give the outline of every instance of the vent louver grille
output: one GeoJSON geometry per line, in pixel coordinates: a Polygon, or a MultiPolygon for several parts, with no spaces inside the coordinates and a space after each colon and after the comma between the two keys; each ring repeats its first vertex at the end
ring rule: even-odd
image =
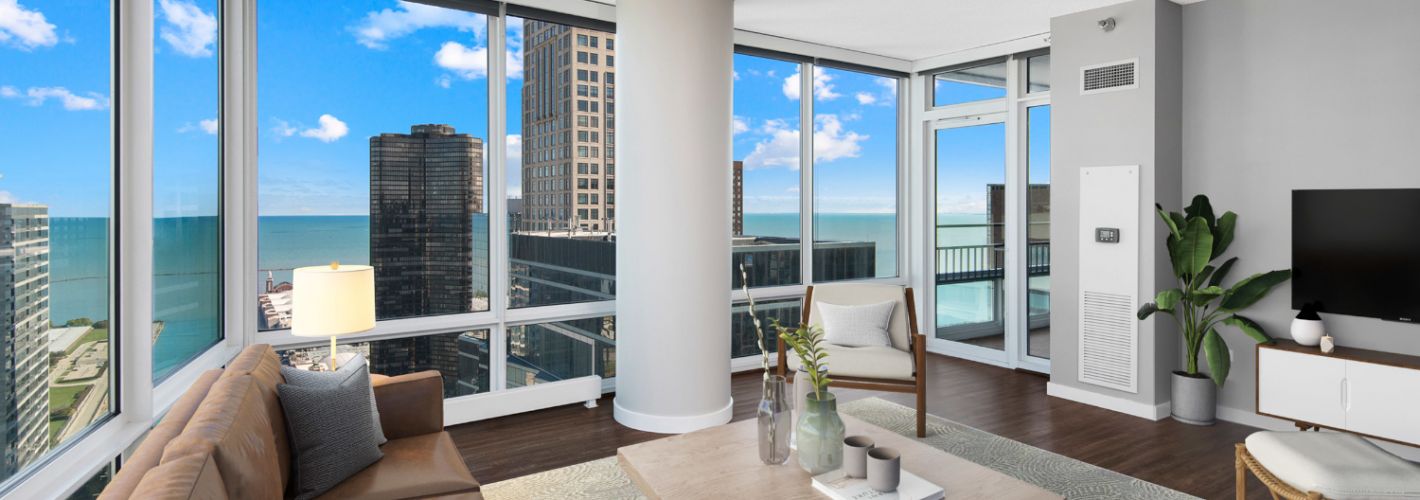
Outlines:
{"type": "Polygon", "coordinates": [[[1135,391],[1134,374],[1134,360],[1136,349],[1135,321],[1131,296],[1088,291],[1082,291],[1080,373],[1082,381],[1131,392],[1135,391]]]}
{"type": "Polygon", "coordinates": [[[1089,94],[1109,91],[1124,90],[1137,88],[1137,60],[1124,61],[1088,66],[1081,69],[1082,83],[1082,94],[1089,94]]]}

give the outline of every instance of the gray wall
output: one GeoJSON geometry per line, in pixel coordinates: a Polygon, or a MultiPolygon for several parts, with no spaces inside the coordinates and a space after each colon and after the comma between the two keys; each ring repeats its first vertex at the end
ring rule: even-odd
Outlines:
{"type": "MultiPolygon", "coordinates": [[[[1183,194],[1208,194],[1217,210],[1232,210],[1239,214],[1238,233],[1229,253],[1240,258],[1231,276],[1290,267],[1290,192],[1294,189],[1335,188],[1420,188],[1420,92],[1416,92],[1420,74],[1420,3],[1412,0],[1321,1],[1269,0],[1212,0],[1183,7],[1183,194]]],[[[1420,326],[1325,314],[1326,326],[1340,345],[1420,355],[1420,326]]],[[[1235,354],[1230,378],[1220,396],[1220,405],[1249,413],[1254,412],[1255,362],[1250,341],[1229,327],[1223,334],[1235,354]]],[[[1287,337],[1291,317],[1290,288],[1284,285],[1245,313],[1275,336],[1287,337]]]]}
{"type": "Polygon", "coordinates": [[[1138,394],[1078,382],[1079,219],[1079,171],[1080,167],[1141,165],[1140,234],[1124,234],[1124,238],[1140,238],[1140,300],[1153,296],[1156,284],[1173,282],[1162,240],[1166,230],[1155,220],[1152,205],[1178,206],[1181,192],[1179,113],[1181,103],[1179,76],[1181,65],[1180,6],[1164,0],[1138,0],[1052,19],[1052,62],[1054,80],[1052,94],[1052,256],[1051,323],[1052,383],[1153,406],[1169,400],[1168,374],[1176,366],[1179,348],[1172,322],[1152,319],[1140,324],[1138,394]],[[1139,58],[1139,89],[1080,96],[1079,66],[1139,58]],[[1099,29],[1098,20],[1114,17],[1118,26],[1108,33],[1099,29]]]}

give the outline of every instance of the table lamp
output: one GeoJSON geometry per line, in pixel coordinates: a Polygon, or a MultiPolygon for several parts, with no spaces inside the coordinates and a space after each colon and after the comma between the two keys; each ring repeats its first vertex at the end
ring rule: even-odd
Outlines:
{"type": "Polygon", "coordinates": [[[303,337],[330,337],[330,370],[336,370],[336,338],[341,335],[368,331],[375,327],[374,275],[373,267],[361,265],[341,265],[337,262],[333,262],[328,266],[301,267],[294,270],[292,290],[292,335],[303,337]]]}

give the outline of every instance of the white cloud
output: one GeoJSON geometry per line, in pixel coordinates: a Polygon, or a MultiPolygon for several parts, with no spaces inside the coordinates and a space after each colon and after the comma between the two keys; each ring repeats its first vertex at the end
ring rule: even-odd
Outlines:
{"type": "MultiPolygon", "coordinates": [[[[789,127],[784,119],[773,119],[765,122],[756,132],[765,136],[744,159],[746,169],[785,167],[796,171],[799,167],[800,131],[789,127]]],[[[868,140],[869,136],[845,130],[839,117],[831,114],[820,114],[814,119],[817,125],[813,137],[814,161],[818,163],[827,163],[843,158],[851,158],[859,156],[862,142],[868,140]]]]}
{"type": "Polygon", "coordinates": [[[865,92],[859,92],[855,94],[856,101],[861,105],[869,105],[874,104],[877,100],[876,96],[872,94],[865,92]]]}
{"type": "MultiPolygon", "coordinates": [[[[837,99],[841,94],[836,93],[832,82],[832,76],[824,72],[822,68],[815,67],[813,73],[813,92],[816,100],[825,101],[837,99]]],[[[782,91],[785,96],[792,100],[800,99],[800,73],[796,72],[783,80],[782,91]]]]}
{"type": "Polygon", "coordinates": [[[521,79],[523,75],[523,52],[522,48],[523,32],[524,25],[522,20],[518,18],[506,18],[507,42],[507,47],[506,70],[508,79],[521,79]]]}
{"type": "Polygon", "coordinates": [[[830,162],[838,159],[858,157],[861,150],[861,143],[870,137],[851,131],[845,131],[839,118],[832,114],[819,114],[814,118],[817,126],[813,136],[814,157],[816,162],[830,162]]]}
{"type": "Polygon", "coordinates": [[[409,34],[420,29],[442,27],[455,28],[461,31],[472,32],[478,37],[482,37],[487,24],[482,16],[468,12],[408,2],[400,1],[395,9],[385,9],[375,12],[371,12],[358,24],[348,29],[356,35],[358,43],[372,49],[383,49],[387,47],[386,42],[409,34]]]}
{"type": "Polygon", "coordinates": [[[17,0],[0,0],[0,44],[11,45],[26,51],[39,47],[55,45],[59,40],[55,32],[55,25],[48,23],[43,13],[36,10],[30,10],[20,5],[17,0]]]}
{"type": "Polygon", "coordinates": [[[25,104],[32,106],[40,106],[50,99],[58,99],[66,110],[76,111],[87,110],[100,110],[109,107],[109,99],[101,94],[90,92],[83,96],[74,93],[63,87],[29,87],[23,95],[13,87],[0,87],[0,97],[7,98],[26,98],[25,104]]]}
{"type": "Polygon", "coordinates": [[[749,131],[749,124],[747,119],[739,116],[733,116],[732,125],[733,134],[736,135],[749,131]]]}
{"type": "Polygon", "coordinates": [[[506,171],[511,172],[520,172],[523,160],[522,153],[522,138],[520,134],[508,134],[506,137],[506,150],[507,160],[506,171]]]}
{"type": "Polygon", "coordinates": [[[299,130],[284,120],[277,119],[275,125],[272,130],[275,135],[279,138],[291,137],[296,134],[299,130]]]}
{"type": "Polygon", "coordinates": [[[212,47],[216,40],[218,27],[215,15],[204,12],[193,3],[179,0],[159,0],[161,16],[165,23],[160,29],[160,37],[179,53],[191,57],[209,57],[213,54],[212,47]]]}
{"type": "Polygon", "coordinates": [[[217,119],[213,118],[214,119],[205,119],[201,120],[195,125],[191,123],[186,123],[176,131],[180,133],[186,133],[198,130],[200,130],[210,135],[216,135],[219,130],[219,123],[217,119]]]}
{"type": "Polygon", "coordinates": [[[435,63],[439,66],[450,71],[464,79],[470,80],[485,77],[487,73],[487,65],[488,59],[486,47],[467,47],[457,42],[449,41],[444,43],[435,55],[435,63]]]}
{"type": "Polygon", "coordinates": [[[301,137],[313,138],[327,143],[336,141],[348,134],[348,127],[344,122],[329,114],[324,114],[319,117],[319,127],[315,128],[310,128],[300,131],[301,137]]]}
{"type": "Polygon", "coordinates": [[[876,77],[875,83],[883,87],[888,94],[895,97],[897,94],[899,84],[897,79],[882,77],[876,77]]]}
{"type": "Polygon", "coordinates": [[[446,74],[441,75],[435,79],[435,84],[440,87],[446,89],[451,87],[452,81],[451,77],[446,74]]]}

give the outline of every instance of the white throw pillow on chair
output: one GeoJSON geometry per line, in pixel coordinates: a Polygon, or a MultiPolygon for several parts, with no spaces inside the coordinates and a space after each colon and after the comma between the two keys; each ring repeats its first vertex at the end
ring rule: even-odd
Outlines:
{"type": "Polygon", "coordinates": [[[812,306],[818,309],[824,332],[824,341],[835,345],[860,347],[869,346],[892,346],[889,328],[896,304],[895,300],[880,303],[863,305],[843,305],[817,302],[812,306]]]}

